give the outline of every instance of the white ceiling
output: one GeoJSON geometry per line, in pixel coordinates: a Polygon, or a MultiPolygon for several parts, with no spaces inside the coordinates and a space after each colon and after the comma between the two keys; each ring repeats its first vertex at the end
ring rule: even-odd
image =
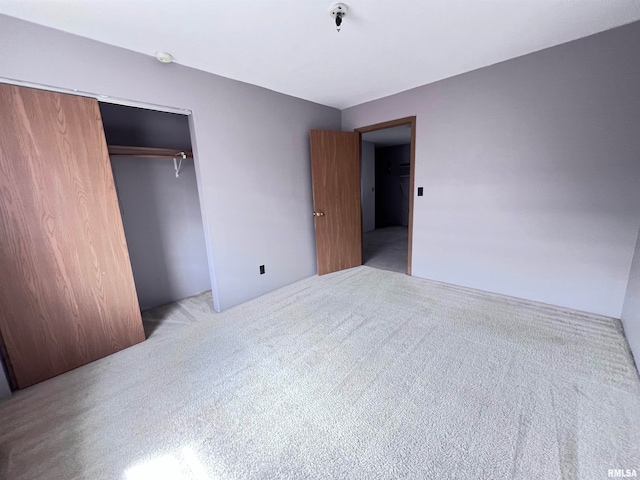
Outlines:
{"type": "Polygon", "coordinates": [[[383,129],[365,133],[361,137],[363,141],[374,143],[376,147],[384,147],[408,144],[411,142],[411,125],[403,125],[396,127],[383,129]]]}
{"type": "Polygon", "coordinates": [[[640,0],[347,0],[350,10],[339,34],[328,12],[333,0],[1,0],[0,12],[150,55],[158,51],[169,51],[178,63],[338,108],[348,107],[622,25],[640,19],[640,0]]]}

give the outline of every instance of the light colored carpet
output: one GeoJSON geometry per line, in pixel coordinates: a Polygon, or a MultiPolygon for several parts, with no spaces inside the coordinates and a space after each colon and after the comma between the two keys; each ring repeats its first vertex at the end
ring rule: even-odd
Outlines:
{"type": "Polygon", "coordinates": [[[439,284],[377,269],[361,267],[330,275],[307,279],[220,314],[211,313],[206,296],[190,299],[147,315],[148,324],[159,323],[147,342],[23,391],[0,405],[0,473],[6,479],[119,479],[317,478],[608,479],[608,468],[640,468],[640,384],[619,321],[439,284]]]}
{"type": "Polygon", "coordinates": [[[363,234],[363,264],[367,266],[406,274],[408,267],[408,228],[400,226],[376,229],[363,234]]]}

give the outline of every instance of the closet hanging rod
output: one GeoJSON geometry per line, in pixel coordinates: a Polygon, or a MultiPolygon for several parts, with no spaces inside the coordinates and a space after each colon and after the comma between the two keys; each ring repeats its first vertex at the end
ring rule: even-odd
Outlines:
{"type": "Polygon", "coordinates": [[[140,147],[108,145],[108,152],[110,156],[124,156],[150,158],[167,158],[172,159],[177,157],[181,157],[183,152],[187,158],[193,158],[193,154],[191,150],[168,149],[164,148],[140,147]]]}

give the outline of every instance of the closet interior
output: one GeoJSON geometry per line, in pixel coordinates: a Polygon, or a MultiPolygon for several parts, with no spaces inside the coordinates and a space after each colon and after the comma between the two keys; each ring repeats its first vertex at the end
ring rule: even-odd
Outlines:
{"type": "Polygon", "coordinates": [[[140,311],[210,290],[211,285],[191,144],[188,116],[99,102],[94,98],[0,83],[0,109],[4,114],[0,133],[0,272],[7,281],[0,282],[0,396],[9,390],[22,389],[146,340],[140,311]]]}
{"type": "Polygon", "coordinates": [[[192,150],[188,116],[108,103],[99,103],[129,252],[140,308],[144,310],[198,294],[211,289],[202,219],[192,150]]]}

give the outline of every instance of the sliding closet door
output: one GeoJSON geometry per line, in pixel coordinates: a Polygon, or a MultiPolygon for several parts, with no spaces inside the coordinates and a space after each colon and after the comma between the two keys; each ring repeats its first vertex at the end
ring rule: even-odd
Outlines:
{"type": "Polygon", "coordinates": [[[0,84],[0,253],[0,333],[5,346],[10,370],[19,388],[23,388],[145,340],[98,104],[94,99],[0,84]]]}

